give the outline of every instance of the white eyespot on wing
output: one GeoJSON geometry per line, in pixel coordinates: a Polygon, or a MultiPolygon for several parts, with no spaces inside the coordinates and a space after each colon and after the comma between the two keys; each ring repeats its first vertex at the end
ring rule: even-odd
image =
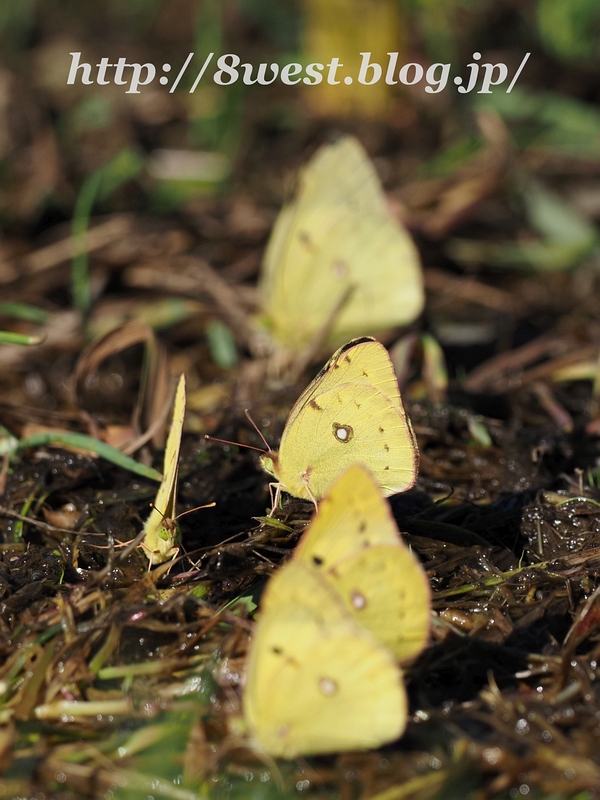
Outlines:
{"type": "Polygon", "coordinates": [[[332,425],[333,434],[337,441],[344,443],[350,442],[354,435],[354,431],[352,426],[335,422],[332,425]]]}
{"type": "Polygon", "coordinates": [[[336,695],[338,692],[338,683],[330,677],[320,677],[318,683],[319,689],[322,694],[329,697],[336,695]]]}
{"type": "Polygon", "coordinates": [[[350,599],[352,607],[357,611],[362,610],[367,606],[367,600],[364,594],[359,591],[355,589],[351,592],[350,599]]]}

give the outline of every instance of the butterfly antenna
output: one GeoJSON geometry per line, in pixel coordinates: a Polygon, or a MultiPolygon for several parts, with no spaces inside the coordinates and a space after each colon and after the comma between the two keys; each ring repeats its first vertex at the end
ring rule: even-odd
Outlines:
{"type": "Polygon", "coordinates": [[[206,508],[215,507],[217,502],[213,502],[196,507],[185,511],[177,515],[177,520],[186,515],[194,512],[201,509],[206,508]]]}
{"type": "Polygon", "coordinates": [[[166,519],[165,514],[152,502],[150,502],[149,505],[151,509],[155,510],[160,514],[164,521],[166,519]]]}
{"type": "Polygon", "coordinates": [[[259,436],[263,442],[268,452],[272,451],[270,447],[264,436],[253,419],[250,414],[249,409],[245,409],[244,412],[246,417],[259,436]]]}
{"type": "MultiPolygon", "coordinates": [[[[208,508],[216,506],[216,502],[214,501],[208,504],[201,505],[185,511],[181,513],[176,516],[174,521],[178,520],[182,517],[188,514],[192,513],[196,511],[204,508],[208,508]]],[[[155,504],[151,502],[150,507],[156,510],[162,516],[163,520],[166,520],[166,516],[155,504]]]]}
{"type": "Polygon", "coordinates": [[[265,445],[265,449],[264,449],[249,445],[222,439],[205,434],[204,439],[245,448],[248,449],[252,449],[262,453],[268,452],[272,451],[264,436],[251,416],[248,409],[245,409],[245,414],[248,420],[265,445]]]}
{"type": "Polygon", "coordinates": [[[255,450],[264,454],[266,452],[261,448],[236,442],[215,437],[205,434],[204,436],[205,440],[213,441],[244,448],[249,449],[255,450]]]}

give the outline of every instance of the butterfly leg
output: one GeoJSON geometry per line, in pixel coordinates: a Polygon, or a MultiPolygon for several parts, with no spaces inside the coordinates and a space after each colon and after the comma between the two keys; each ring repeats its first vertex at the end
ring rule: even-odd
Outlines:
{"type": "Polygon", "coordinates": [[[319,509],[318,508],[318,504],[310,489],[308,485],[306,485],[306,490],[309,496],[309,497],[315,508],[315,514],[318,514],[319,509]]]}
{"type": "Polygon", "coordinates": [[[170,572],[178,557],[182,547],[175,547],[173,554],[170,559],[168,563],[168,567],[166,570],[165,575],[169,575],[170,572]]]}
{"type": "Polygon", "coordinates": [[[271,509],[268,515],[270,517],[272,517],[279,505],[281,496],[281,484],[278,482],[269,483],[269,489],[271,501],[271,509]],[[275,486],[275,492],[273,495],[273,489],[275,486]]]}
{"type": "Polygon", "coordinates": [[[126,547],[130,545],[134,540],[134,538],[126,542],[118,542],[107,545],[98,545],[91,543],[88,545],[97,549],[111,549],[115,548],[126,547]]]}
{"type": "Polygon", "coordinates": [[[139,544],[146,552],[148,560],[148,573],[150,573],[153,566],[158,566],[159,564],[169,562],[169,566],[165,573],[168,575],[180,552],[180,546],[171,547],[169,558],[155,564],[153,561],[153,554],[156,553],[162,558],[160,551],[150,549],[143,541],[139,544]]]}
{"type": "Polygon", "coordinates": [[[150,573],[153,565],[153,561],[152,556],[154,551],[146,545],[143,540],[139,545],[143,548],[148,559],[148,567],[147,572],[150,573]]]}

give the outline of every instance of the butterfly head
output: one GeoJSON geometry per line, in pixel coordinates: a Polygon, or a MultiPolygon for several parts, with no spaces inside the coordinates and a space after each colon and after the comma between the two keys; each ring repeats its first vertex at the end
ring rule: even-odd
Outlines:
{"type": "Polygon", "coordinates": [[[157,536],[159,540],[171,544],[174,542],[179,540],[180,536],[180,531],[176,520],[172,519],[164,518],[157,530],[157,536]]]}
{"type": "Polygon", "coordinates": [[[260,461],[262,466],[268,474],[272,475],[273,477],[277,477],[279,467],[278,460],[278,454],[274,451],[268,451],[260,456],[260,461]]]}
{"type": "MultiPolygon", "coordinates": [[[[173,512],[172,508],[168,511],[169,517],[164,512],[153,504],[153,514],[157,513],[161,519],[156,523],[156,527],[151,528],[152,535],[148,537],[148,531],[143,544],[145,554],[147,555],[151,565],[157,565],[176,557],[179,552],[178,542],[180,541],[180,531],[176,520],[170,516],[173,512]]],[[[146,526],[149,523],[153,515],[147,519],[146,526]]]]}

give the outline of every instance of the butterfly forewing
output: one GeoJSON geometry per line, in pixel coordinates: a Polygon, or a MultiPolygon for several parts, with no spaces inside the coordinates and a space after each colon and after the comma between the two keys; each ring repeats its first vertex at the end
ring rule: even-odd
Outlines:
{"type": "MultiPolygon", "coordinates": [[[[266,251],[259,289],[263,299],[263,307],[271,318],[271,325],[284,340],[289,333],[293,341],[294,324],[288,317],[298,305],[289,302],[290,297],[298,297],[298,288],[305,292],[309,283],[306,279],[311,273],[319,280],[314,259],[325,240],[333,238],[331,233],[338,223],[349,217],[356,219],[357,214],[380,207],[381,193],[375,171],[357,141],[350,137],[345,137],[334,144],[322,148],[300,173],[296,197],[283,208],[275,224],[266,251]],[[341,180],[330,181],[331,173],[342,176],[341,180]],[[277,309],[286,309],[286,314],[279,314],[277,309]],[[286,269],[284,265],[293,263],[293,268],[286,269]],[[283,322],[278,328],[277,321],[283,322]]],[[[325,299],[324,308],[328,308],[329,293],[319,296],[321,303],[325,299]]],[[[319,317],[319,310],[314,308],[313,317],[319,317]]],[[[302,308],[310,307],[307,302],[302,308]]]]}
{"type": "Polygon", "coordinates": [[[385,201],[376,171],[358,140],[350,136],[340,138],[337,142],[325,146],[320,149],[302,171],[302,180],[299,198],[306,206],[321,202],[333,206],[342,205],[360,211],[381,212],[385,207],[385,201]],[[332,180],[332,175],[336,175],[336,180],[332,180]]]}
{"type": "Polygon", "coordinates": [[[377,341],[370,337],[362,337],[353,340],[339,348],[321,370],[293,406],[288,419],[288,425],[314,397],[342,384],[349,384],[375,386],[405,416],[394,369],[386,349],[377,341]]]}

